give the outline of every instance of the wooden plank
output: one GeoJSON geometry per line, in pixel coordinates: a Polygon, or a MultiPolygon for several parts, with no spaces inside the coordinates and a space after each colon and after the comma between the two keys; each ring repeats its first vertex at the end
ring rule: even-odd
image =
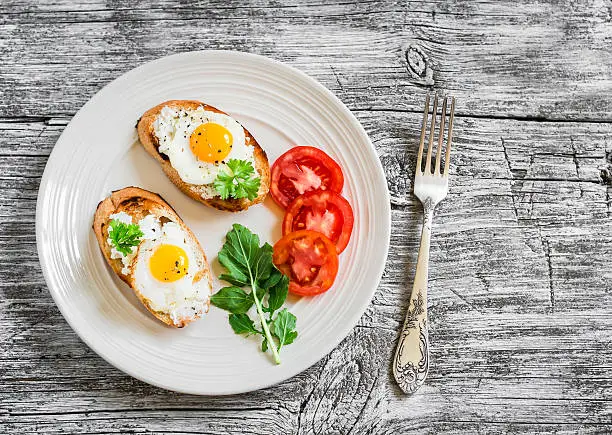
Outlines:
{"type": "Polygon", "coordinates": [[[541,119],[611,121],[612,103],[607,96],[612,88],[612,58],[609,54],[611,27],[608,8],[601,6],[579,6],[567,1],[553,4],[482,0],[469,3],[455,0],[416,2],[349,2],[272,5],[262,1],[243,2],[236,7],[218,3],[207,7],[177,6],[172,2],[161,2],[155,7],[134,7],[131,1],[116,1],[110,9],[105,2],[88,2],[76,7],[67,2],[54,2],[40,8],[23,1],[4,2],[0,28],[0,45],[3,51],[3,67],[0,72],[3,95],[0,105],[0,116],[47,116],[51,114],[71,115],[107,82],[141,63],[176,52],[203,49],[233,49],[271,56],[304,70],[335,92],[352,110],[389,110],[420,111],[424,90],[433,88],[452,93],[459,98],[458,114],[463,115],[541,119]]]}

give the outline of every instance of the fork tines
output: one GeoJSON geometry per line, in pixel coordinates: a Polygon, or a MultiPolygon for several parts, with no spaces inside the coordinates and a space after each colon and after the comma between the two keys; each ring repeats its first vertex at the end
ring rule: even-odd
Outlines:
{"type": "MultiPolygon", "coordinates": [[[[452,132],[454,116],[455,98],[447,96],[443,98],[440,116],[440,124],[438,134],[437,147],[433,174],[445,177],[448,176],[452,138],[452,132]],[[448,123],[444,170],[442,174],[440,168],[443,143],[447,113],[447,102],[450,97],[451,100],[449,118],[448,123]]],[[[423,152],[428,120],[430,97],[428,93],[426,97],[423,122],[421,132],[419,148],[417,159],[416,174],[421,175],[427,175],[432,173],[431,162],[433,155],[433,145],[436,132],[436,120],[438,116],[438,95],[436,92],[434,99],[431,121],[430,131],[428,139],[428,147],[424,171],[422,168],[423,152]]]]}

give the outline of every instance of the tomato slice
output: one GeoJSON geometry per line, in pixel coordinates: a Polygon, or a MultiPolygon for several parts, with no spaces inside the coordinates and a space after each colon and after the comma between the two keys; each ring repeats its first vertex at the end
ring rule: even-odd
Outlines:
{"type": "Polygon", "coordinates": [[[335,245],[324,235],[316,231],[300,230],[289,234],[280,239],[273,247],[273,262],[280,271],[290,277],[289,291],[294,294],[305,296],[315,295],[325,292],[332,286],[338,271],[338,257],[335,245]]]}
{"type": "Polygon", "coordinates": [[[279,157],[271,167],[271,180],[270,193],[277,204],[285,208],[298,196],[306,192],[318,189],[325,191],[341,192],[344,184],[344,178],[341,168],[333,159],[320,149],[308,146],[298,146],[291,149],[279,157]]]}
{"type": "Polygon", "coordinates": [[[328,191],[315,190],[298,196],[290,205],[285,214],[282,227],[283,235],[300,230],[311,230],[320,232],[329,238],[336,246],[337,253],[340,254],[346,247],[350,238],[354,221],[353,211],[347,200],[337,193],[328,191]]]}

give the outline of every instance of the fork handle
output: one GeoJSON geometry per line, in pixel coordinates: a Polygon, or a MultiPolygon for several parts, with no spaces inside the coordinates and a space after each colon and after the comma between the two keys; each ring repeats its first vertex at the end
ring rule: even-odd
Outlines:
{"type": "Polygon", "coordinates": [[[422,231],[414,282],[408,310],[405,321],[396,350],[393,366],[394,377],[404,393],[414,393],[424,382],[428,372],[429,364],[427,305],[427,287],[431,225],[435,205],[430,200],[423,203],[424,217],[422,231]]]}

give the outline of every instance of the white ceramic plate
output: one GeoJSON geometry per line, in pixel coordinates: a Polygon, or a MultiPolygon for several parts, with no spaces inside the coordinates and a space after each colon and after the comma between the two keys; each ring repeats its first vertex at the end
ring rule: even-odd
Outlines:
{"type": "MultiPolygon", "coordinates": [[[[204,51],[173,55],[146,64],[128,72],[102,89],[76,114],[59,139],[47,163],[38,195],[36,228],[39,257],[51,295],[69,324],[94,351],[120,370],[153,385],[180,392],[211,395],[246,392],[273,385],[299,373],[325,356],[350,332],[370,302],[382,274],[389,245],[390,227],[389,196],[383,170],[372,144],[358,121],[330,91],[298,70],[261,56],[229,51],[204,51]],[[288,307],[298,318],[299,339],[281,351],[282,365],[276,366],[268,354],[261,353],[258,340],[236,336],[227,323],[227,313],[213,307],[206,317],[180,330],[167,327],[151,316],[128,288],[105,264],[90,226],[97,203],[113,190],[134,184],[162,195],[177,211],[200,241],[217,275],[220,268],[216,256],[233,222],[242,223],[271,243],[279,239],[282,211],[269,199],[239,215],[213,210],[184,196],[165,176],[157,164],[138,143],[134,125],[145,110],[169,99],[195,99],[214,105],[234,116],[252,133],[267,152],[271,163],[282,153],[296,144],[320,146],[342,166],[346,179],[343,193],[352,205],[356,217],[351,241],[340,258],[339,274],[332,289],[316,298],[289,298],[288,307]]],[[[214,292],[223,285],[215,281],[214,292]]]]}

